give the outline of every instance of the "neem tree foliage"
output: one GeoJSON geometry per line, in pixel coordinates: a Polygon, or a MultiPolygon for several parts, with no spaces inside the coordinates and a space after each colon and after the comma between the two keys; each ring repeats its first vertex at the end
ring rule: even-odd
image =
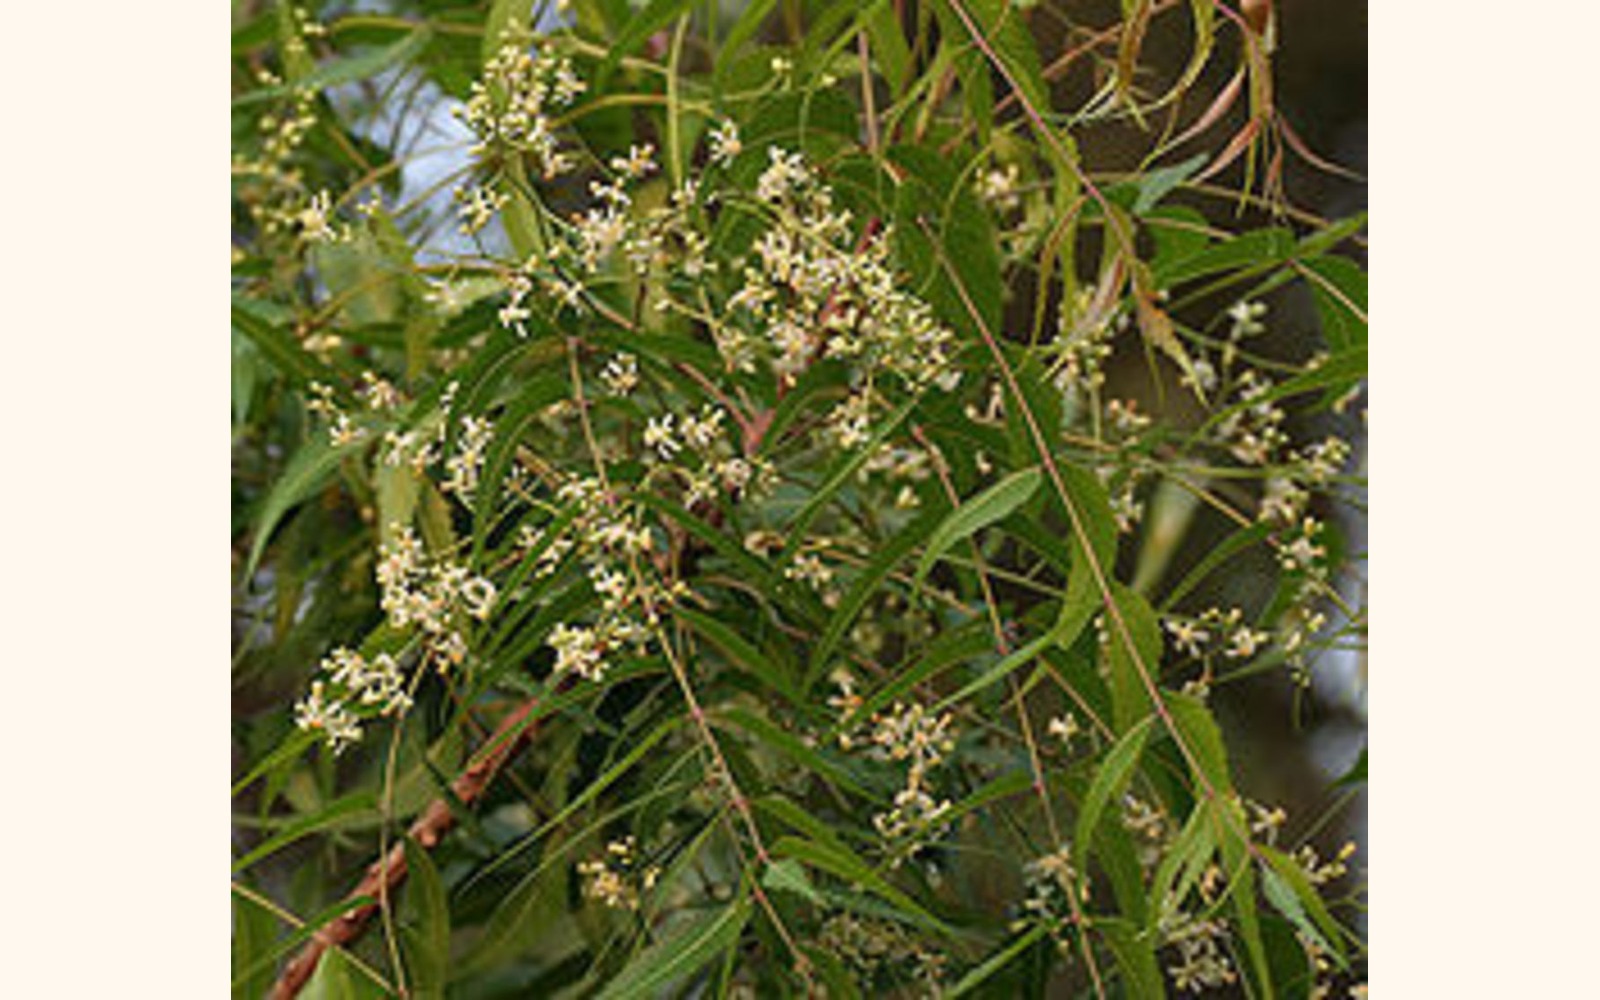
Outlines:
{"type": "Polygon", "coordinates": [[[1311,156],[1273,104],[1271,9],[1216,0],[1052,6],[993,0],[759,0],[741,8],[676,0],[578,0],[570,8],[418,1],[308,8],[243,0],[233,40],[235,750],[234,995],[272,996],[1325,996],[1364,992],[1359,880],[1297,838],[1315,824],[1252,797],[1209,704],[1222,685],[1270,670],[1307,685],[1327,648],[1363,646],[1365,613],[1340,585],[1360,570],[1337,526],[1363,499],[1349,435],[1362,427],[1366,332],[1364,271],[1338,250],[1358,245],[1363,219],[1321,221],[1287,202],[1284,159],[1311,156]],[[441,200],[400,181],[428,144],[455,148],[441,200]],[[1273,337],[1268,298],[1305,306],[1301,338],[1273,337]],[[1163,26],[1189,43],[1176,62],[1141,51],[1163,26]]]}

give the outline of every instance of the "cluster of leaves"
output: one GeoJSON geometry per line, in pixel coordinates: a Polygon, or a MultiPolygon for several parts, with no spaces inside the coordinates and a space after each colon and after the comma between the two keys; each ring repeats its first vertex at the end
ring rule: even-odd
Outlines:
{"type": "Polygon", "coordinates": [[[1366,374],[1365,272],[1341,251],[1364,221],[1314,219],[1282,200],[1281,157],[1301,146],[1271,102],[1271,25],[1258,4],[1123,2],[1054,60],[1036,42],[1048,6],[992,0],[753,2],[733,12],[680,0],[578,0],[568,8],[405,0],[351,11],[239,2],[234,52],[235,858],[235,995],[263,996],[292,952],[372,898],[344,899],[369,862],[403,841],[407,876],[364,938],[324,954],[309,989],[340,996],[993,995],[1328,995],[1362,980],[1359,892],[1336,859],[1286,841],[1284,814],[1245,796],[1209,699],[1213,688],[1272,669],[1308,685],[1323,650],[1364,645],[1364,614],[1340,589],[1360,561],[1340,540],[1338,512],[1362,507],[1349,441],[1366,374]],[[455,209],[401,183],[413,158],[393,124],[453,107],[473,136],[458,145],[455,209]],[[1078,146],[1100,125],[1162,136],[1134,174],[1107,174],[1078,146]],[[1140,59],[1152,23],[1187,10],[1193,56],[1175,73],[1140,59]],[[1283,350],[1263,301],[1308,292],[1320,344],[1283,350]],[[451,779],[511,737],[526,744],[468,801],[451,779]],[[1243,125],[1214,153],[1166,163],[1227,118],[1244,92],[1243,125]],[[1180,135],[1173,127],[1227,54],[1237,73],[1180,135]],[[457,824],[435,843],[404,839],[432,802],[457,824]],[[1097,82],[1085,98],[1062,83],[1074,58],[1094,63],[1097,82]],[[1218,223],[1212,178],[1245,173],[1218,223]],[[1270,225],[1228,229],[1234,206],[1264,206],[1270,225]]]}

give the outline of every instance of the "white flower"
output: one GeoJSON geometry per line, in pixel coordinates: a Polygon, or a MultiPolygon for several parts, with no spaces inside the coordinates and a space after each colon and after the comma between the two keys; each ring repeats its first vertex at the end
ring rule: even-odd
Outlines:
{"type": "Polygon", "coordinates": [[[732,120],[724,119],[719,126],[709,134],[711,162],[718,165],[727,165],[741,153],[743,149],[737,126],[732,120]]]}
{"type": "Polygon", "coordinates": [[[556,626],[549,635],[549,645],[558,653],[554,671],[560,675],[570,670],[589,680],[599,680],[603,674],[606,666],[601,657],[596,634],[592,629],[582,627],[572,628],[563,623],[556,626]]]}
{"type": "Polygon", "coordinates": [[[643,440],[645,447],[655,449],[662,460],[670,460],[681,448],[681,444],[673,439],[673,416],[669,414],[660,417],[650,418],[644,431],[643,440]]]}
{"type": "Polygon", "coordinates": [[[459,590],[458,596],[467,614],[481,621],[489,617],[497,596],[497,591],[493,583],[484,577],[474,577],[462,583],[459,590]]]}
{"type": "Polygon", "coordinates": [[[681,435],[688,444],[697,449],[703,450],[711,446],[720,435],[724,412],[710,405],[705,405],[698,418],[691,414],[684,417],[681,427],[681,435]]]}
{"type": "Polygon", "coordinates": [[[757,181],[757,196],[764,201],[775,202],[785,199],[794,191],[809,181],[810,172],[800,154],[789,152],[771,145],[768,150],[770,164],[757,181]]]}
{"type": "Polygon", "coordinates": [[[627,396],[637,387],[639,380],[636,356],[628,353],[619,353],[612,358],[601,372],[601,378],[607,389],[614,395],[627,396]]]}
{"type": "Polygon", "coordinates": [[[658,169],[653,159],[654,148],[652,144],[647,143],[642,146],[635,145],[631,146],[627,157],[615,157],[610,162],[611,169],[635,179],[642,179],[658,169]]]}

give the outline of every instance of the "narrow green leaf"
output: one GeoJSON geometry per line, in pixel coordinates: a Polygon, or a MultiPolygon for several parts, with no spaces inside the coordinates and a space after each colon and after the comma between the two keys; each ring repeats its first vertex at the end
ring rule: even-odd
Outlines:
{"type": "Polygon", "coordinates": [[[1208,154],[1200,153],[1175,165],[1151,170],[1142,175],[1138,182],[1138,193],[1133,205],[1133,213],[1141,216],[1155,208],[1161,199],[1195,174],[1207,162],[1208,154]]]}
{"type": "Polygon", "coordinates": [[[251,308],[249,300],[235,298],[231,313],[232,327],[250,340],[273,366],[299,388],[306,389],[312,381],[332,387],[336,394],[343,396],[343,381],[333,369],[310,353],[287,331],[270,322],[251,308]]]}
{"type": "Polygon", "coordinates": [[[804,687],[807,691],[826,668],[829,660],[858,615],[898,563],[926,538],[940,521],[931,513],[918,518],[895,535],[857,576],[829,620],[828,624],[811,655],[804,687]]]}
{"type": "Polygon", "coordinates": [[[1162,645],[1161,631],[1153,611],[1143,596],[1120,584],[1112,583],[1112,590],[1118,611],[1128,634],[1108,621],[1110,636],[1108,659],[1110,689],[1112,694],[1114,725],[1118,732],[1124,732],[1153,709],[1149,687],[1159,679],[1162,645]],[[1130,649],[1127,640],[1130,636],[1133,642],[1130,649]]]}
{"type": "Polygon", "coordinates": [[[417,1000],[442,1000],[449,970],[450,950],[450,916],[446,891],[437,869],[427,850],[408,838],[405,843],[408,879],[401,913],[415,929],[414,946],[409,952],[408,984],[417,1000]]]}
{"type": "Polygon", "coordinates": [[[785,836],[772,845],[772,853],[779,856],[796,858],[812,866],[863,887],[898,910],[906,917],[929,928],[948,934],[946,926],[903,892],[889,883],[854,852],[842,844],[831,845],[785,836]]]}
{"type": "Polygon", "coordinates": [[[292,83],[255,90],[234,99],[232,105],[236,107],[272,100],[305,90],[315,91],[345,85],[369,78],[391,68],[411,61],[426,48],[432,37],[432,31],[425,25],[420,25],[399,41],[376,50],[331,61],[292,83]]]}
{"type": "Polygon", "coordinates": [[[1196,758],[1204,776],[1216,792],[1225,794],[1233,790],[1225,746],[1220,729],[1210,711],[1203,702],[1189,695],[1173,692],[1166,694],[1164,699],[1172,718],[1186,745],[1196,758]]]}
{"type": "Polygon", "coordinates": [[[314,813],[290,821],[280,831],[233,863],[232,871],[237,873],[304,837],[329,828],[354,817],[369,818],[376,815],[376,796],[371,792],[356,792],[336,800],[314,813]]]}
{"type": "Polygon", "coordinates": [[[1365,315],[1367,304],[1367,275],[1360,266],[1342,257],[1327,256],[1304,260],[1301,265],[1315,274],[1304,281],[1311,292],[1321,325],[1324,339],[1332,352],[1338,353],[1366,345],[1368,324],[1365,315]]]}
{"type": "Polygon", "coordinates": [[[1154,935],[1143,935],[1137,926],[1131,922],[1120,918],[1098,918],[1093,924],[1110,946],[1114,959],[1124,978],[1125,987],[1124,995],[1142,1000],[1155,1000],[1166,997],[1165,982],[1155,956],[1153,944],[1154,935]]]}
{"type": "Polygon", "coordinates": [[[791,758],[822,778],[841,786],[862,797],[872,799],[879,798],[865,788],[846,770],[826,758],[792,734],[781,729],[767,719],[741,708],[721,708],[713,719],[725,721],[739,728],[768,748],[791,758]]]}
{"type": "Polygon", "coordinates": [[[1029,500],[1038,489],[1042,476],[1037,466],[1015,472],[989,487],[951,512],[933,533],[919,562],[914,578],[914,587],[920,587],[933,565],[956,543],[969,537],[979,530],[1008,516],[1029,500]]]}
{"type": "Polygon", "coordinates": [[[1154,278],[1157,287],[1169,287],[1211,274],[1238,269],[1262,270],[1287,261],[1295,251],[1296,243],[1293,232],[1287,228],[1273,227],[1248,232],[1171,263],[1155,271],[1154,278]]]}
{"type": "Polygon", "coordinates": [[[664,996],[671,986],[684,980],[736,945],[749,915],[750,905],[748,899],[741,899],[726,908],[697,915],[678,932],[657,942],[635,955],[625,968],[598,994],[599,1000],[634,1000],[664,996]]]}
{"type": "Polygon", "coordinates": [[[245,570],[245,579],[253,577],[273,531],[289,511],[321,490],[344,458],[360,449],[359,442],[335,447],[324,434],[315,433],[292,457],[264,500],[256,519],[255,532],[245,570]]]}
{"type": "Polygon", "coordinates": [[[1002,969],[1048,933],[1048,926],[1036,923],[1026,932],[980,965],[970,971],[948,991],[940,994],[947,1000],[953,1000],[970,992],[1002,969]]]}
{"type": "Polygon", "coordinates": [[[772,890],[780,890],[792,893],[817,906],[825,906],[825,900],[811,882],[803,866],[797,861],[791,858],[771,863],[766,867],[761,880],[763,887],[772,890]]]}
{"type": "Polygon", "coordinates": [[[1155,716],[1148,716],[1122,735],[1107,753],[1097,769],[1092,782],[1080,805],[1073,841],[1076,865],[1080,870],[1086,870],[1088,855],[1098,823],[1107,805],[1120,797],[1128,785],[1153,726],[1155,716]]]}
{"type": "Polygon", "coordinates": [[[722,622],[681,605],[672,607],[672,614],[712,644],[733,664],[751,675],[792,703],[799,703],[793,680],[772,657],[760,651],[722,622]]]}
{"type": "Polygon", "coordinates": [[[605,58],[597,67],[594,74],[594,87],[603,93],[610,77],[624,57],[631,55],[649,37],[664,28],[692,6],[693,0],[650,0],[643,9],[632,14],[618,33],[605,58]]]}
{"type": "Polygon", "coordinates": [[[1304,934],[1315,941],[1334,958],[1341,968],[1349,968],[1340,928],[1328,911],[1322,899],[1300,866],[1293,858],[1265,845],[1258,845],[1257,850],[1269,865],[1262,872],[1264,893],[1269,901],[1304,934]]]}

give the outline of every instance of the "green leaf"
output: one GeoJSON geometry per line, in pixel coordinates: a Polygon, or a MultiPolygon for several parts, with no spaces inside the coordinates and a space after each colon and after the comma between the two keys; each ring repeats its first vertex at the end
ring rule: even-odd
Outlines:
{"type": "Polygon", "coordinates": [[[1287,261],[1295,251],[1296,243],[1293,232],[1287,228],[1274,227],[1248,232],[1156,269],[1153,274],[1157,287],[1169,287],[1217,272],[1247,269],[1253,271],[1262,270],[1287,261]]]}
{"type": "Polygon", "coordinates": [[[726,908],[697,915],[674,934],[659,940],[636,955],[628,964],[598,995],[599,1000],[632,1000],[665,996],[669,988],[692,975],[737,944],[750,912],[748,899],[741,899],[726,908]]]}
{"type": "Polygon", "coordinates": [[[1045,924],[1036,923],[1025,933],[969,972],[947,992],[939,994],[947,1000],[953,1000],[970,992],[998,972],[1046,935],[1048,928],[1045,924]]]}
{"type": "Polygon", "coordinates": [[[1209,550],[1206,554],[1163,599],[1160,606],[1164,611],[1172,608],[1213,572],[1232,557],[1253,545],[1264,541],[1273,530],[1270,524],[1256,523],[1240,529],[1209,550]]]}
{"type": "Polygon", "coordinates": [[[1143,174],[1138,181],[1138,192],[1132,209],[1135,214],[1141,216],[1155,208],[1160,200],[1195,174],[1207,162],[1208,154],[1200,153],[1176,165],[1151,170],[1143,174]]]}
{"type": "Polygon", "coordinates": [[[1349,968],[1343,945],[1343,936],[1320,896],[1300,866],[1293,858],[1265,845],[1257,845],[1257,851],[1268,863],[1262,872],[1264,893],[1268,900],[1305,935],[1314,940],[1335,959],[1341,968],[1349,968]]]}
{"type": "Polygon", "coordinates": [[[861,785],[848,771],[826,758],[792,734],[778,727],[767,719],[741,708],[723,708],[716,713],[715,719],[723,720],[736,726],[768,748],[791,758],[826,780],[842,786],[865,798],[874,799],[878,798],[861,785]]]}
{"type": "Polygon", "coordinates": [[[722,622],[678,604],[672,608],[673,615],[697,632],[719,650],[731,664],[741,668],[793,704],[798,704],[800,700],[795,690],[793,680],[772,657],[760,651],[722,622]]]}
{"type": "Polygon", "coordinates": [[[895,676],[870,696],[850,716],[851,720],[857,722],[868,718],[921,683],[959,663],[992,649],[993,641],[984,622],[975,620],[963,629],[950,632],[931,643],[911,668],[896,672],[895,676]]]}
{"type": "Polygon", "coordinates": [[[1014,671],[1038,658],[1046,649],[1057,642],[1058,628],[1054,628],[1024,646],[1013,651],[996,664],[952,694],[941,699],[934,711],[943,711],[966,699],[979,691],[996,683],[1014,671]]]}
{"type": "MultiPolygon", "coordinates": [[[[1182,905],[1190,889],[1209,865],[1217,847],[1216,831],[1219,820],[1212,800],[1200,800],[1191,811],[1179,833],[1171,843],[1159,864],[1151,884],[1149,898],[1163,905],[1167,900],[1182,905]]],[[[1161,905],[1151,907],[1148,917],[1151,922],[1159,918],[1161,905]]]]}
{"type": "Polygon", "coordinates": [[[1118,583],[1111,583],[1117,610],[1128,634],[1108,618],[1107,624],[1110,634],[1108,664],[1115,730],[1125,732],[1152,710],[1150,687],[1156,683],[1159,676],[1162,647],[1161,632],[1153,611],[1143,596],[1118,583]],[[1131,649],[1127,639],[1133,640],[1131,649]]]}
{"type": "Polygon", "coordinates": [[[1365,271],[1352,261],[1341,257],[1328,256],[1304,260],[1301,265],[1315,276],[1306,277],[1321,324],[1324,339],[1332,352],[1339,353],[1357,347],[1365,347],[1367,340],[1367,277],[1365,271]]]}
{"type": "Polygon", "coordinates": [[[919,397],[913,396],[882,420],[869,440],[858,447],[836,466],[825,482],[811,495],[807,502],[784,529],[791,537],[777,561],[781,564],[788,565],[807,537],[807,530],[811,522],[880,447],[899,427],[919,401],[919,397]]]}
{"type": "Polygon", "coordinates": [[[348,962],[337,949],[330,949],[322,955],[313,974],[299,995],[306,1000],[357,1000],[358,995],[348,967],[348,962]]]}
{"type": "Polygon", "coordinates": [[[315,91],[356,82],[369,78],[395,66],[409,62],[423,51],[431,40],[431,30],[425,25],[421,25],[397,42],[374,51],[331,61],[289,84],[255,90],[234,99],[233,106],[238,107],[275,99],[300,91],[309,90],[315,91]]]}
{"type": "Polygon", "coordinates": [[[891,97],[897,99],[903,95],[910,84],[915,65],[893,6],[886,3],[875,3],[864,19],[868,30],[871,54],[888,86],[891,97]]]}
{"type": "Polygon", "coordinates": [[[731,57],[754,36],[776,5],[776,0],[753,0],[743,6],[737,19],[719,45],[713,77],[715,87],[719,92],[726,88],[729,69],[736,63],[731,57]]]}
{"type": "Polygon", "coordinates": [[[652,0],[641,10],[632,14],[617,35],[605,58],[597,67],[594,73],[594,87],[597,91],[604,92],[611,76],[624,57],[629,56],[652,35],[664,28],[692,6],[692,0],[652,0]]]}
{"type": "Polygon", "coordinates": [[[1008,516],[1029,500],[1037,490],[1042,477],[1040,470],[1035,467],[1018,471],[997,482],[953,511],[934,532],[919,562],[914,578],[914,586],[919,588],[934,564],[956,543],[969,537],[979,530],[1008,516]]]}
{"type": "Polygon", "coordinates": [[[796,895],[817,906],[825,906],[825,901],[810,880],[803,866],[797,861],[791,858],[768,864],[761,880],[763,886],[770,890],[782,890],[796,895]]]}
{"type": "Polygon", "coordinates": [[[772,845],[772,853],[779,856],[796,858],[812,866],[863,887],[895,908],[907,918],[928,928],[948,933],[946,926],[903,892],[892,885],[873,869],[852,850],[840,843],[831,845],[784,836],[772,845]]]}
{"type": "Polygon", "coordinates": [[[896,146],[887,150],[887,159],[900,168],[903,179],[895,194],[893,243],[897,257],[909,273],[909,285],[931,305],[943,322],[975,341],[980,335],[979,328],[961,295],[963,290],[988,330],[1000,327],[1004,298],[998,242],[992,218],[977,201],[971,186],[955,164],[924,147],[896,146]],[[961,279],[959,288],[951,274],[961,279]]]}
{"type": "Polygon", "coordinates": [[[408,838],[405,843],[408,882],[401,911],[415,930],[407,966],[408,984],[418,1000],[442,999],[448,977],[450,954],[450,916],[446,891],[437,869],[427,850],[408,838]]]}
{"type": "Polygon", "coordinates": [[[1094,925],[1110,946],[1114,959],[1124,978],[1125,996],[1148,1000],[1166,997],[1165,983],[1154,953],[1153,936],[1141,934],[1139,928],[1130,921],[1110,917],[1094,919],[1094,925]]]}
{"type": "Polygon", "coordinates": [[[334,801],[318,811],[288,822],[280,831],[234,862],[231,870],[236,874],[304,837],[337,825],[354,817],[369,819],[377,816],[375,793],[368,791],[352,793],[334,801]]]}
{"type": "Polygon", "coordinates": [[[274,529],[289,511],[321,490],[345,457],[359,450],[362,446],[358,442],[335,447],[324,433],[315,433],[292,457],[266,497],[256,518],[255,531],[244,575],[247,580],[254,576],[257,566],[274,529]]]}
{"type": "Polygon", "coordinates": [[[1189,751],[1194,754],[1205,778],[1216,792],[1225,794],[1232,791],[1226,748],[1220,729],[1210,711],[1203,702],[1189,695],[1174,692],[1165,694],[1166,705],[1176,727],[1189,751]]]}
{"type": "Polygon", "coordinates": [[[1347,772],[1334,782],[1335,787],[1347,787],[1367,782],[1367,759],[1368,753],[1367,748],[1363,747],[1357,759],[1352,765],[1347,772]]]}
{"type": "Polygon", "coordinates": [[[1088,854],[1097,825],[1107,805],[1121,796],[1129,782],[1154,724],[1154,716],[1148,716],[1122,735],[1107,753],[1097,769],[1093,780],[1081,803],[1074,834],[1075,863],[1080,870],[1086,870],[1088,854]]]}
{"type": "Polygon", "coordinates": [[[313,381],[329,386],[343,399],[348,395],[343,392],[342,380],[334,370],[306,350],[290,333],[264,317],[251,301],[235,297],[230,317],[233,329],[247,337],[273,366],[299,388],[304,389],[313,381]]]}
{"type": "Polygon", "coordinates": [[[812,652],[804,685],[807,692],[826,668],[829,660],[860,612],[899,562],[927,537],[939,522],[936,514],[930,513],[919,518],[897,533],[857,576],[830,618],[827,626],[812,652]]]}

